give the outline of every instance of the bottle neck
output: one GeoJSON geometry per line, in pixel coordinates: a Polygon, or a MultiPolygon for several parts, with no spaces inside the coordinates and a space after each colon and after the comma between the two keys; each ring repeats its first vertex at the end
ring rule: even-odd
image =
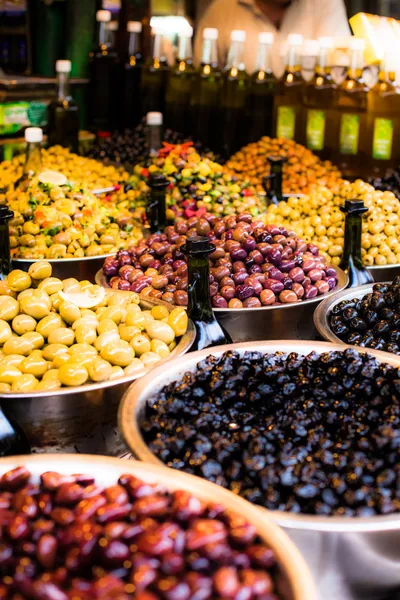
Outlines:
{"type": "Polygon", "coordinates": [[[258,50],[257,58],[256,63],[256,73],[261,71],[266,72],[272,72],[271,56],[271,52],[272,46],[269,44],[260,44],[258,50]]]}
{"type": "Polygon", "coordinates": [[[163,57],[163,49],[162,38],[163,38],[162,34],[158,33],[154,35],[153,52],[153,60],[157,60],[160,61],[163,57]]]}
{"type": "Polygon", "coordinates": [[[3,280],[9,274],[12,269],[10,253],[10,238],[8,222],[2,219],[0,222],[0,280],[3,280]]]}
{"type": "Polygon", "coordinates": [[[217,65],[217,41],[213,40],[205,39],[203,43],[202,59],[201,61],[203,65],[217,65]]]}
{"type": "Polygon", "coordinates": [[[70,74],[68,73],[58,73],[57,75],[58,97],[61,98],[67,98],[69,95],[69,82],[70,74]]]}
{"type": "Polygon", "coordinates": [[[345,242],[342,263],[348,265],[350,256],[352,256],[355,266],[362,267],[361,247],[362,225],[362,219],[361,215],[349,215],[351,214],[345,216],[345,237],[344,235],[345,242]]]}
{"type": "Polygon", "coordinates": [[[149,152],[155,154],[161,149],[162,145],[162,125],[148,125],[147,130],[148,148],[149,152]]]}
{"type": "Polygon", "coordinates": [[[27,143],[26,152],[26,157],[24,165],[23,174],[26,176],[33,177],[36,173],[40,173],[42,169],[41,143],[27,143]]]}
{"type": "Polygon", "coordinates": [[[226,67],[228,69],[234,68],[238,70],[245,70],[244,57],[244,42],[232,41],[228,55],[226,67]]]}
{"type": "Polygon", "coordinates": [[[178,53],[177,57],[179,62],[186,61],[184,62],[191,61],[193,56],[192,52],[192,48],[191,37],[179,36],[178,53]]]}
{"type": "Polygon", "coordinates": [[[292,72],[301,71],[301,61],[299,48],[296,46],[289,46],[286,62],[286,70],[292,72]]]}
{"type": "Polygon", "coordinates": [[[98,37],[99,45],[102,46],[107,46],[107,34],[106,23],[102,22],[99,22],[98,33],[98,37]]]}
{"type": "Polygon", "coordinates": [[[348,74],[350,78],[355,79],[361,79],[363,71],[364,63],[364,52],[361,50],[352,50],[350,57],[350,62],[348,74]]]}
{"type": "Polygon", "coordinates": [[[166,219],[166,186],[161,187],[152,187],[150,194],[150,202],[148,208],[148,217],[151,233],[156,233],[163,232],[167,224],[166,219]]]}
{"type": "Polygon", "coordinates": [[[135,57],[135,55],[139,53],[140,44],[139,43],[139,34],[136,32],[131,32],[129,35],[128,51],[130,57],[135,57]]]}
{"type": "Polygon", "coordinates": [[[329,50],[326,48],[321,48],[320,51],[317,63],[316,69],[319,75],[320,74],[324,74],[329,68],[329,50]]]}
{"type": "Polygon", "coordinates": [[[188,314],[190,318],[195,321],[213,322],[214,316],[212,309],[209,282],[209,261],[207,256],[194,256],[189,254],[187,261],[188,267],[188,314]]]}

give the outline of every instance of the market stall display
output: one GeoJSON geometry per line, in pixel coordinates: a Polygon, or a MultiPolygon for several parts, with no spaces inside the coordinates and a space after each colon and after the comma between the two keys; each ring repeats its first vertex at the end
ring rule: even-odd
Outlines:
{"type": "Polygon", "coordinates": [[[248,180],[260,193],[264,190],[263,179],[269,172],[268,156],[280,156],[287,157],[288,161],[284,168],[283,191],[286,194],[308,193],[317,186],[325,186],[331,189],[341,178],[340,172],[330,161],[322,161],[307,148],[293,141],[280,138],[263,137],[257,142],[251,143],[232,156],[225,164],[225,171],[242,179],[248,180]]]}

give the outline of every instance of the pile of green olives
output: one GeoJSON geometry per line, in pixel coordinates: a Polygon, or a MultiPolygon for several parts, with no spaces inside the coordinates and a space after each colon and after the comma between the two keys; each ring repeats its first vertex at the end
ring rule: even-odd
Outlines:
{"type": "Polygon", "coordinates": [[[188,319],[185,310],[179,307],[169,312],[165,305],[156,305],[150,310],[143,310],[139,305],[140,299],[137,293],[106,290],[88,281],[78,281],[73,278],[62,280],[52,276],[52,267],[47,261],[38,261],[30,266],[29,271],[13,270],[0,285],[0,392],[33,392],[57,390],[64,386],[80,386],[87,383],[113,380],[121,377],[140,375],[161,360],[168,357],[177,344],[177,339],[187,331],[188,319]]]}

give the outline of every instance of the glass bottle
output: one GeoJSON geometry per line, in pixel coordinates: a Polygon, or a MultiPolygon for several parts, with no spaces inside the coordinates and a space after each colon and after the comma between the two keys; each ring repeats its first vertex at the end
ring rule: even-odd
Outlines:
{"type": "Polygon", "coordinates": [[[292,34],[288,36],[288,49],[286,57],[284,73],[279,82],[278,91],[275,97],[274,110],[274,119],[275,125],[274,129],[276,137],[294,140],[301,142],[301,132],[303,115],[302,110],[303,92],[305,83],[301,73],[301,61],[300,52],[303,42],[303,36],[296,34],[292,34]]]}
{"type": "Polygon", "coordinates": [[[187,238],[185,246],[181,246],[181,251],[187,256],[188,276],[188,315],[194,323],[196,330],[196,337],[190,351],[194,351],[204,349],[213,346],[223,345],[233,343],[229,335],[216,319],[212,308],[209,284],[209,262],[208,255],[215,251],[215,246],[210,243],[207,237],[199,236],[187,238]]]}
{"type": "Polygon", "coordinates": [[[248,76],[245,69],[244,56],[244,45],[246,37],[245,31],[239,30],[233,30],[231,33],[231,43],[224,74],[221,98],[220,138],[221,150],[222,154],[227,158],[232,154],[238,150],[244,145],[245,125],[245,111],[248,89],[248,76]]]}
{"type": "Polygon", "coordinates": [[[277,91],[278,84],[278,80],[273,73],[271,61],[273,44],[274,44],[274,34],[267,32],[263,32],[258,35],[259,44],[257,56],[256,69],[250,79],[249,86],[249,91],[246,106],[246,138],[244,143],[248,143],[257,141],[263,136],[273,137],[273,113],[274,97],[277,91]]]}
{"type": "Polygon", "coordinates": [[[344,249],[342,258],[339,267],[347,272],[349,279],[349,283],[348,287],[355,287],[374,282],[373,278],[369,271],[363,265],[361,251],[362,225],[362,216],[369,210],[365,206],[363,200],[346,200],[344,205],[339,208],[345,215],[344,249]]]}
{"type": "Polygon", "coordinates": [[[150,233],[163,233],[167,224],[166,213],[166,190],[169,185],[169,180],[162,174],[155,173],[151,175],[149,182],[150,192],[147,207],[147,216],[149,223],[150,233]]]}
{"type": "Polygon", "coordinates": [[[194,139],[201,141],[205,146],[214,149],[218,147],[219,116],[220,112],[219,109],[221,94],[222,83],[223,83],[221,71],[218,66],[217,49],[218,30],[214,28],[205,28],[203,31],[203,43],[202,56],[200,68],[195,79],[191,103],[192,107],[193,121],[193,135],[194,139]]]}
{"type": "Polygon", "coordinates": [[[127,29],[129,36],[128,56],[124,66],[124,90],[123,113],[123,126],[126,128],[134,128],[140,121],[142,113],[140,88],[143,63],[143,55],[141,49],[140,38],[142,30],[142,23],[139,21],[129,21],[127,24],[127,29]]]}
{"type": "Polygon", "coordinates": [[[150,112],[146,114],[147,136],[147,146],[149,155],[157,155],[158,151],[161,149],[163,140],[163,117],[162,113],[158,112],[150,112]]]}
{"type": "Polygon", "coordinates": [[[0,208],[0,280],[4,280],[12,269],[10,250],[9,221],[14,217],[14,213],[6,205],[1,205],[0,208]]]}
{"type": "Polygon", "coordinates": [[[56,62],[57,82],[57,98],[50,103],[48,107],[48,137],[49,145],[54,145],[58,144],[68,148],[77,153],[79,149],[79,109],[69,92],[69,78],[71,70],[71,62],[68,60],[60,60],[56,62]]]}
{"type": "Polygon", "coordinates": [[[115,47],[116,33],[118,29],[118,21],[110,21],[106,23],[106,42],[109,47],[115,47]]]}
{"type": "Polygon", "coordinates": [[[287,162],[288,158],[279,156],[268,156],[267,159],[270,165],[270,174],[263,178],[263,185],[266,192],[267,200],[267,205],[273,204],[278,205],[280,201],[284,200],[284,196],[282,191],[283,187],[283,167],[287,162]]]}
{"type": "Polygon", "coordinates": [[[382,176],[388,168],[397,166],[399,162],[400,124],[400,91],[395,82],[398,59],[395,53],[391,50],[386,52],[381,64],[381,68],[378,81],[368,93],[368,135],[369,171],[372,176],[382,176]]]}
{"type": "Polygon", "coordinates": [[[319,54],[314,75],[305,88],[304,94],[305,120],[305,134],[306,146],[323,159],[330,159],[333,153],[338,127],[338,121],[336,108],[337,96],[337,85],[333,79],[331,73],[331,59],[333,47],[333,39],[329,37],[319,38],[319,54]]]}
{"type": "Polygon", "coordinates": [[[368,88],[363,79],[364,54],[365,44],[364,39],[352,38],[350,44],[350,66],[344,80],[338,88],[337,97],[337,105],[339,120],[339,125],[336,137],[336,162],[345,177],[353,178],[361,176],[366,162],[367,130],[368,88]]]}
{"type": "Polygon", "coordinates": [[[190,102],[196,70],[193,64],[192,43],[193,30],[191,28],[180,33],[179,37],[178,52],[176,64],[169,72],[166,94],[166,125],[173,130],[184,133],[190,133],[190,102]]]}
{"type": "Polygon", "coordinates": [[[164,112],[166,86],[168,71],[168,63],[163,51],[163,35],[161,30],[155,30],[152,55],[145,63],[142,70],[141,85],[140,89],[143,113],[146,114],[151,111],[157,111],[164,112]]]}
{"type": "Polygon", "coordinates": [[[42,161],[41,144],[43,140],[43,132],[41,128],[32,127],[25,130],[26,153],[22,176],[16,185],[22,184],[24,187],[28,187],[30,181],[34,176],[42,171],[42,161]]]}
{"type": "Polygon", "coordinates": [[[97,131],[106,131],[115,128],[119,122],[120,100],[118,92],[120,88],[120,71],[119,58],[117,52],[107,42],[107,36],[106,25],[111,19],[111,12],[103,9],[96,12],[96,18],[98,25],[98,43],[94,49],[89,55],[89,100],[88,104],[89,108],[88,112],[91,128],[97,131]]]}

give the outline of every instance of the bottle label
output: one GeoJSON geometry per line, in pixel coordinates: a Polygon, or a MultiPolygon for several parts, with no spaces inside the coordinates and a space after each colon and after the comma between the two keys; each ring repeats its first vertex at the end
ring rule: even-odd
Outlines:
{"type": "Polygon", "coordinates": [[[47,124],[47,106],[48,102],[43,101],[33,101],[31,102],[17,102],[0,104],[0,135],[7,135],[17,133],[25,127],[32,126],[43,126],[47,124]]]}
{"type": "Polygon", "coordinates": [[[373,148],[373,158],[379,160],[390,160],[392,156],[393,136],[393,121],[389,119],[377,118],[374,123],[373,148]]]}
{"type": "Polygon", "coordinates": [[[315,151],[323,150],[324,146],[325,134],[325,125],[326,119],[324,111],[316,110],[309,110],[307,117],[307,128],[306,132],[307,136],[307,147],[312,150],[317,150],[315,151]]]}
{"type": "Polygon", "coordinates": [[[277,132],[277,137],[286,139],[293,140],[295,136],[295,131],[296,113],[294,108],[285,106],[278,107],[277,132]]]}
{"type": "Polygon", "coordinates": [[[358,151],[360,123],[360,119],[359,115],[349,114],[343,114],[341,119],[340,134],[340,151],[342,154],[355,155],[358,151]]]}

